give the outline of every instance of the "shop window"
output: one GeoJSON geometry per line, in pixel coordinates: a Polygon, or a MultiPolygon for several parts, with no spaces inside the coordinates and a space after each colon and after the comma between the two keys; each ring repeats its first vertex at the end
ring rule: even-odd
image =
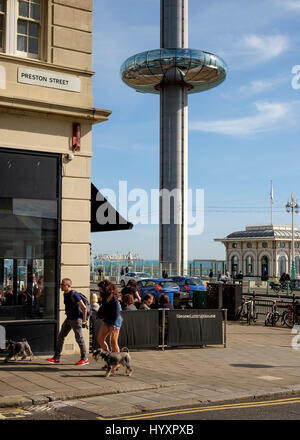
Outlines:
{"type": "Polygon", "coordinates": [[[238,270],[238,258],[237,256],[233,256],[231,260],[231,273],[239,271],[238,270]]]}
{"type": "Polygon", "coordinates": [[[43,319],[56,319],[56,307],[58,295],[58,251],[60,186],[59,185],[59,158],[54,155],[31,154],[16,152],[0,151],[0,321],[43,319]]]}
{"type": "Polygon", "coordinates": [[[261,260],[261,271],[262,277],[267,277],[269,273],[269,260],[267,256],[263,256],[261,260]]]}
{"type": "Polygon", "coordinates": [[[38,59],[41,59],[42,55],[41,51],[43,34],[43,29],[42,10],[46,0],[0,0],[0,38],[2,32],[2,51],[6,54],[38,59]]]}

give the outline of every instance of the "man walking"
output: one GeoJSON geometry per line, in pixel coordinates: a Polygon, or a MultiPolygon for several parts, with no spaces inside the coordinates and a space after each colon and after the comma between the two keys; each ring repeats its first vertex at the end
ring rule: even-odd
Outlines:
{"type": "Polygon", "coordinates": [[[63,347],[64,341],[66,337],[72,329],[75,334],[75,339],[79,346],[81,354],[81,359],[75,365],[85,365],[89,364],[87,357],[87,352],[82,332],[82,328],[86,326],[87,309],[80,296],[76,291],[72,290],[72,281],[66,277],[60,284],[61,289],[64,293],[64,299],[66,318],[63,323],[57,339],[55,353],[52,358],[47,359],[48,363],[56,364],[60,363],[60,357],[63,347]]]}

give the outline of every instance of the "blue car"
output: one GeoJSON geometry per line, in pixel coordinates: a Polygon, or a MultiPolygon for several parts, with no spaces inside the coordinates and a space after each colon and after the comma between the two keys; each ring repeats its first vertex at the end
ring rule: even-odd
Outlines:
{"type": "Polygon", "coordinates": [[[187,277],[181,276],[171,276],[173,277],[168,277],[172,280],[179,286],[180,290],[186,292],[190,293],[190,296],[192,299],[193,295],[193,291],[198,290],[205,291],[206,289],[201,279],[197,277],[193,277],[185,276],[187,277]]]}
{"type": "Polygon", "coordinates": [[[140,295],[142,300],[144,299],[145,295],[149,293],[153,295],[156,303],[157,303],[162,293],[170,294],[171,297],[175,293],[179,292],[180,290],[179,286],[173,281],[169,279],[159,278],[151,278],[147,279],[141,280],[137,282],[139,290],[140,295]]]}

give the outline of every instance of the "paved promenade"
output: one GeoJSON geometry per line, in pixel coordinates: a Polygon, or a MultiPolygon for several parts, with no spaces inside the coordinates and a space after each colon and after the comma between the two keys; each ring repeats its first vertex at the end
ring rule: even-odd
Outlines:
{"type": "Polygon", "coordinates": [[[260,324],[251,325],[229,322],[227,326],[227,347],[219,346],[209,346],[205,348],[187,348],[159,350],[149,350],[132,352],[134,372],[131,377],[125,376],[123,368],[115,375],[107,379],[100,369],[103,363],[94,361],[90,354],[90,365],[79,367],[74,365],[79,356],[63,356],[59,365],[51,365],[46,362],[46,356],[38,356],[32,361],[12,361],[6,364],[0,358],[0,408],[17,407],[26,407],[55,401],[78,400],[76,405],[94,412],[103,417],[113,417],[153,410],[182,407],[204,403],[259,398],[275,397],[293,393],[300,394],[300,350],[291,349],[292,340],[295,336],[290,329],[279,327],[266,327],[260,324]]]}

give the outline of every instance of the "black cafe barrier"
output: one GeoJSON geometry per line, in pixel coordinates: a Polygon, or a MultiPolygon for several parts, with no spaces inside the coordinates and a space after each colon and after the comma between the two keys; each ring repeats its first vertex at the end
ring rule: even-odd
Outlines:
{"type": "Polygon", "coordinates": [[[168,327],[167,340],[167,345],[173,346],[192,345],[208,345],[223,344],[223,330],[222,323],[223,314],[222,310],[212,309],[196,309],[191,310],[172,310],[168,311],[167,323],[168,327]]]}
{"type": "Polygon", "coordinates": [[[169,346],[192,346],[215,345],[224,345],[226,348],[226,332],[227,310],[221,309],[188,309],[180,310],[155,309],[147,311],[135,311],[121,312],[123,319],[119,339],[119,346],[131,349],[150,348],[155,348],[159,347],[163,349],[169,346]]]}
{"type": "Polygon", "coordinates": [[[138,311],[122,311],[121,313],[123,320],[119,337],[119,347],[126,347],[130,349],[139,348],[150,348],[159,346],[160,327],[159,324],[159,310],[142,310],[138,311]]]}

